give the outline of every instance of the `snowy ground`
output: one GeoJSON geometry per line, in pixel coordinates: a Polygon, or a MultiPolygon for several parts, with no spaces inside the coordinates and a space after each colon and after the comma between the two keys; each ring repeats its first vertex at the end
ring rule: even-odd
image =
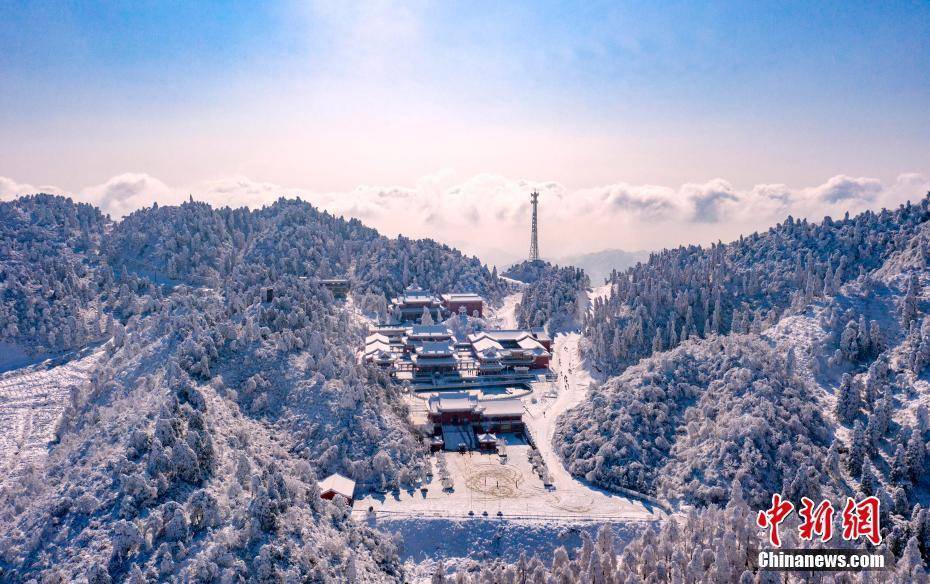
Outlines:
{"type": "Polygon", "coordinates": [[[57,420],[67,403],[70,388],[87,380],[103,356],[103,349],[98,348],[85,355],[78,355],[72,360],[61,363],[51,360],[32,366],[7,372],[0,376],[0,482],[15,478],[24,465],[39,462],[44,458],[57,420]]]}
{"type": "MultiPolygon", "coordinates": [[[[812,355],[819,346],[823,345],[826,334],[817,321],[813,309],[804,314],[787,316],[783,318],[775,325],[765,330],[762,335],[769,339],[782,351],[787,354],[790,349],[794,349],[795,361],[795,370],[797,374],[808,381],[812,387],[819,387],[815,372],[815,368],[812,355]]],[[[821,400],[826,396],[820,395],[821,400]]]]}
{"type": "Polygon", "coordinates": [[[0,341],[0,373],[10,370],[26,366],[32,362],[26,351],[20,346],[12,343],[0,341]]]}
{"type": "Polygon", "coordinates": [[[605,298],[609,296],[612,284],[604,284],[596,287],[589,293],[589,297],[592,302],[596,299],[601,298],[605,298]]]}
{"type": "Polygon", "coordinates": [[[524,420],[552,475],[557,489],[578,491],[586,496],[594,497],[594,493],[610,497],[599,491],[594,491],[581,483],[569,474],[553,450],[552,443],[556,420],[561,414],[577,405],[585,398],[589,386],[594,380],[588,369],[582,366],[579,350],[580,333],[575,332],[556,335],[553,346],[553,357],[551,365],[558,377],[556,382],[547,384],[536,384],[537,388],[527,406],[524,420]]]}
{"type": "MultiPolygon", "coordinates": [[[[508,441],[506,462],[496,454],[445,452],[444,457],[454,485],[451,491],[443,490],[438,473],[438,458],[433,458],[434,475],[426,491],[414,490],[385,494],[370,494],[356,500],[353,513],[358,519],[367,518],[372,511],[378,518],[431,518],[464,519],[471,517],[502,517],[511,521],[534,522],[618,521],[651,519],[662,515],[657,509],[655,514],[641,502],[589,488],[577,482],[565,473],[555,476],[555,488],[547,488],[534,471],[528,457],[531,447],[511,437],[508,441]]],[[[550,473],[556,475],[555,468],[549,463],[550,473]]]]}

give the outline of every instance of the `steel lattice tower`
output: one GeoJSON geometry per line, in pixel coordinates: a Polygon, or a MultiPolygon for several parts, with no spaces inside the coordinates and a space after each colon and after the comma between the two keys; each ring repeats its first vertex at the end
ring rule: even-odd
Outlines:
{"type": "Polygon", "coordinates": [[[531,195],[532,212],[531,237],[529,261],[539,261],[538,235],[537,222],[538,192],[534,191],[531,195]]]}

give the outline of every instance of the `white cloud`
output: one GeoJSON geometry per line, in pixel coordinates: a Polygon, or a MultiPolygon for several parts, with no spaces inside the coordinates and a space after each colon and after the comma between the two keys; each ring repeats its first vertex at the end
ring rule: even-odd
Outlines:
{"type": "Polygon", "coordinates": [[[867,178],[854,178],[843,175],[839,175],[831,178],[824,184],[809,190],[811,196],[829,203],[851,200],[856,201],[872,201],[882,190],[882,186],[879,180],[867,178]]]}
{"type": "Polygon", "coordinates": [[[162,204],[176,204],[183,200],[183,195],[156,178],[143,173],[124,173],[113,177],[104,183],[83,189],[77,198],[95,205],[103,211],[115,218],[122,217],[139,208],[150,206],[156,201],[162,204]]]}
{"type": "MultiPolygon", "coordinates": [[[[834,176],[820,185],[799,189],[780,184],[762,184],[743,191],[722,179],[673,187],[622,183],[572,190],[558,183],[517,180],[493,174],[481,174],[462,179],[448,169],[421,178],[412,186],[360,186],[348,192],[316,192],[233,176],[174,188],[147,174],[127,173],[81,191],[74,198],[97,205],[115,218],[152,203],[175,204],[191,196],[218,206],[260,207],[282,196],[299,197],[336,214],[358,218],[389,236],[429,237],[450,244],[497,264],[521,259],[529,249],[529,192],[540,191],[540,247],[544,256],[556,257],[608,248],[655,249],[682,244],[734,239],[741,234],[765,229],[790,214],[818,221],[825,216],[859,212],[868,208],[893,207],[909,199],[916,202],[930,189],[930,179],[918,173],[904,174],[888,186],[866,177],[834,176]]],[[[0,199],[37,191],[62,192],[54,187],[37,188],[0,177],[0,199]]]]}
{"type": "Polygon", "coordinates": [[[9,178],[0,176],[0,200],[11,200],[19,197],[25,195],[40,193],[55,194],[65,194],[62,190],[56,187],[48,185],[42,186],[34,186],[30,184],[19,183],[9,178]]]}
{"type": "Polygon", "coordinates": [[[690,217],[694,222],[703,223],[715,223],[721,220],[734,203],[738,202],[739,198],[730,184],[722,179],[715,179],[703,184],[687,184],[681,187],[692,209],[690,217]]]}

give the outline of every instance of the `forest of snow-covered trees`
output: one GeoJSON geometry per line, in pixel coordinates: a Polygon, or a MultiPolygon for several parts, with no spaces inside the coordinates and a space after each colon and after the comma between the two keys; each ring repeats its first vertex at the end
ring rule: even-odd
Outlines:
{"type": "Polygon", "coordinates": [[[376,298],[391,298],[413,282],[427,289],[477,292],[494,301],[506,288],[479,260],[430,240],[388,239],[355,220],[345,220],[320,211],[299,200],[282,200],[258,210],[219,208],[191,201],[178,207],[157,207],[137,211],[115,224],[96,209],[58,196],[38,195],[0,204],[0,325],[0,342],[15,344],[27,352],[61,351],[104,338],[110,316],[123,319],[146,307],[134,306],[143,297],[158,299],[161,285],[182,284],[219,288],[228,286],[234,273],[240,278],[259,269],[260,275],[248,275],[250,285],[256,277],[272,282],[280,276],[303,276],[315,279],[349,275],[360,298],[371,292],[375,308],[381,305],[376,298]]]}
{"type": "Polygon", "coordinates": [[[97,255],[106,220],[98,210],[86,204],[75,204],[59,197],[40,195],[9,203],[0,203],[0,328],[0,343],[15,343],[55,350],[81,346],[101,338],[107,326],[105,312],[99,309],[107,299],[102,291],[113,286],[112,276],[90,258],[97,255]]]}
{"type": "MultiPolygon", "coordinates": [[[[584,533],[582,547],[577,550],[556,549],[551,558],[523,558],[512,564],[499,561],[488,562],[471,571],[458,570],[451,576],[437,570],[432,580],[433,584],[570,584],[578,582],[597,584],[632,584],[644,582],[696,582],[747,584],[784,582],[790,576],[794,581],[834,583],[857,582],[886,582],[890,584],[926,583],[928,575],[920,550],[926,537],[926,513],[912,522],[915,534],[908,539],[893,569],[879,572],[777,572],[752,570],[754,552],[765,547],[755,524],[755,509],[749,506],[737,491],[726,506],[693,509],[681,516],[673,516],[657,528],[651,526],[624,546],[621,555],[616,554],[614,537],[610,527],[602,527],[594,539],[584,533]]],[[[811,543],[797,540],[795,523],[787,522],[784,526],[786,548],[807,548],[811,543]]]]}
{"type": "Polygon", "coordinates": [[[806,488],[828,483],[833,479],[810,466],[812,461],[825,459],[831,436],[821,412],[812,407],[804,385],[789,373],[789,365],[764,342],[745,334],[690,342],[631,367],[594,392],[590,400],[579,405],[559,428],[555,441],[571,472],[605,487],[617,486],[701,505],[725,503],[734,482],[741,482],[747,501],[756,506],[764,505],[773,492],[791,483],[800,469],[811,475],[798,495],[816,496],[806,488]]]}
{"type": "Polygon", "coordinates": [[[622,372],[591,392],[588,400],[559,419],[554,445],[573,474],[604,487],[633,489],[668,501],[702,508],[726,505],[735,494],[760,510],[774,491],[792,500],[876,496],[882,503],[883,546],[914,567],[930,559],[926,503],[930,485],[926,471],[930,432],[927,408],[930,325],[924,288],[930,283],[927,198],[915,205],[814,225],[790,220],[766,233],[728,244],[663,252],[646,264],[613,276],[613,289],[607,301],[596,301],[585,326],[588,357],[607,371],[622,372]],[[668,309],[668,317],[647,344],[645,336],[646,323],[668,309]]]}
{"type": "MultiPolygon", "coordinates": [[[[241,407],[218,374],[204,371],[205,363],[220,364],[208,355],[192,360],[189,341],[205,333],[202,312],[218,299],[182,293],[167,300],[154,314],[117,327],[105,363],[86,386],[75,388],[57,431],[58,438],[44,467],[28,469],[16,482],[5,482],[0,492],[0,567],[4,581],[27,581],[34,576],[42,581],[149,582],[176,579],[191,582],[298,579],[346,581],[350,574],[370,574],[375,582],[401,578],[396,550],[389,540],[348,520],[346,508],[318,499],[316,459],[303,451],[306,445],[241,407]]],[[[272,348],[274,333],[259,331],[251,342],[272,348]]],[[[220,360],[227,348],[217,349],[220,360]]]]}
{"type": "Polygon", "coordinates": [[[104,363],[86,385],[73,387],[45,468],[26,469],[21,481],[5,481],[0,492],[0,580],[156,581],[175,577],[188,581],[234,581],[247,575],[257,580],[394,581],[403,577],[391,539],[351,523],[344,507],[319,500],[316,479],[336,470],[378,490],[410,485],[425,473],[423,447],[409,425],[399,391],[384,372],[356,361],[355,351],[364,337],[364,323],[336,303],[318,279],[348,274],[360,300],[378,306],[409,284],[478,292],[494,300],[506,287],[479,261],[430,240],[387,239],[358,223],[322,213],[303,202],[282,200],[260,210],[218,209],[191,201],[180,206],[143,209],[115,224],[91,207],[43,194],[0,204],[0,294],[4,297],[0,341],[32,355],[75,348],[108,338],[104,363]]]}
{"type": "Polygon", "coordinates": [[[653,353],[673,348],[686,339],[727,333],[758,331],[775,322],[790,306],[804,306],[817,297],[831,297],[846,282],[879,267],[894,252],[908,246],[927,217],[927,199],[916,205],[908,204],[894,211],[867,212],[840,220],[825,218],[820,224],[791,218],[763,233],[755,233],[728,244],[682,247],[652,254],[648,261],[611,276],[612,290],[608,297],[596,301],[585,323],[586,352],[601,369],[613,374],[653,353]]]}
{"type": "Polygon", "coordinates": [[[552,332],[573,328],[587,309],[587,299],[586,291],[591,283],[582,270],[570,266],[560,267],[541,260],[521,262],[508,269],[503,275],[525,283],[520,301],[516,311],[517,324],[522,328],[538,328],[546,327],[552,332]]]}

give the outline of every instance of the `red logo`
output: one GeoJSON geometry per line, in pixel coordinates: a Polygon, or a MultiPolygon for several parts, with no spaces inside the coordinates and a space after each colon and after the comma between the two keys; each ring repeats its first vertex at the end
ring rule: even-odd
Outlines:
{"type": "Polygon", "coordinates": [[[842,537],[847,540],[853,540],[864,536],[870,540],[873,544],[878,545],[882,540],[879,528],[880,502],[877,497],[871,496],[857,503],[852,498],[848,498],[842,514],[843,528],[842,537]]]}
{"type": "Polygon", "coordinates": [[[769,527],[769,537],[772,545],[777,547],[781,544],[778,530],[778,526],[790,515],[795,506],[789,501],[783,501],[781,495],[776,493],[772,497],[772,505],[768,510],[759,512],[757,516],[757,523],[759,527],[764,528],[769,527]]]}
{"type": "MultiPolygon", "coordinates": [[[[846,540],[854,540],[864,537],[877,546],[882,540],[879,527],[880,513],[880,501],[873,495],[858,502],[848,497],[842,513],[842,537],[846,540]]],[[[822,542],[828,542],[833,536],[833,527],[834,509],[829,500],[822,500],[816,507],[813,501],[805,496],[801,498],[802,505],[798,512],[802,520],[798,528],[800,540],[812,541],[816,536],[822,542]]],[[[772,494],[772,502],[769,509],[758,512],[756,521],[759,528],[769,528],[769,540],[773,546],[780,547],[779,525],[794,512],[794,505],[777,494],[772,494]]]]}
{"type": "Polygon", "coordinates": [[[832,504],[827,500],[823,500],[815,509],[813,501],[806,497],[802,497],[802,508],[798,511],[803,520],[799,527],[799,534],[801,539],[809,541],[813,539],[815,535],[819,537],[821,542],[827,542],[832,538],[833,532],[833,526],[832,522],[834,514],[834,510],[832,504]]]}

